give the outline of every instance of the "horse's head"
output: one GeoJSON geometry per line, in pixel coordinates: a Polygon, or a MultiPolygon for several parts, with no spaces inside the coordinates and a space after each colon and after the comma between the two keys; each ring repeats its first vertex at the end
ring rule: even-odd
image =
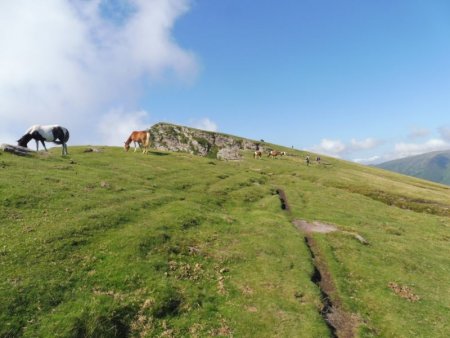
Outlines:
{"type": "Polygon", "coordinates": [[[19,146],[24,147],[26,148],[28,143],[31,139],[32,138],[29,134],[25,134],[25,135],[18,140],[17,139],[18,145],[19,146]]]}
{"type": "Polygon", "coordinates": [[[130,144],[126,142],[125,141],[124,148],[127,152],[130,148],[130,144]]]}

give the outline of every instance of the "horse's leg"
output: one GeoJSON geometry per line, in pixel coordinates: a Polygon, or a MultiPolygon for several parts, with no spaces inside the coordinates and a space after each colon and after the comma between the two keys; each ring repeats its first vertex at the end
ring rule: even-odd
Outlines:
{"type": "Polygon", "coordinates": [[[134,152],[136,152],[137,151],[137,147],[136,143],[138,142],[134,141],[133,140],[134,146],[134,152]]]}
{"type": "Polygon", "coordinates": [[[40,150],[39,149],[39,141],[37,140],[35,140],[36,144],[36,151],[40,150]]]}
{"type": "Polygon", "coordinates": [[[47,148],[46,147],[45,143],[42,139],[41,142],[46,152],[48,152],[47,148]]]}

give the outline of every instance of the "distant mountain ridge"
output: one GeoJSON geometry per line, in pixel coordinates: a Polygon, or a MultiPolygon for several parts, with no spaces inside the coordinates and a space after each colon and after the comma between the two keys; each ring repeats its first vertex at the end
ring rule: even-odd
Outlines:
{"type": "Polygon", "coordinates": [[[450,150],[444,151],[437,151],[409,157],[386,162],[376,165],[376,167],[392,171],[399,173],[424,179],[448,185],[450,185],[450,150]]]}

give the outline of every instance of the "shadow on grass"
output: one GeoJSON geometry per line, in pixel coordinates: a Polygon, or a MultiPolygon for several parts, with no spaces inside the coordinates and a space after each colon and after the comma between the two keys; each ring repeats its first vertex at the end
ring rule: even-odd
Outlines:
{"type": "Polygon", "coordinates": [[[170,155],[169,153],[165,153],[156,151],[150,151],[149,153],[153,155],[160,156],[166,156],[170,155]]]}

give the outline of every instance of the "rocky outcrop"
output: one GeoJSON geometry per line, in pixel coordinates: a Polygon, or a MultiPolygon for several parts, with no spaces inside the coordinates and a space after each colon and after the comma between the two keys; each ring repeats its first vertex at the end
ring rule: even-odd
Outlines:
{"type": "Polygon", "coordinates": [[[239,150],[255,150],[259,147],[261,149],[260,141],[258,142],[238,137],[215,132],[211,132],[167,123],[159,123],[152,126],[149,130],[151,134],[151,147],[158,150],[167,151],[177,151],[186,152],[202,156],[227,160],[235,160],[240,159],[239,150]]]}

